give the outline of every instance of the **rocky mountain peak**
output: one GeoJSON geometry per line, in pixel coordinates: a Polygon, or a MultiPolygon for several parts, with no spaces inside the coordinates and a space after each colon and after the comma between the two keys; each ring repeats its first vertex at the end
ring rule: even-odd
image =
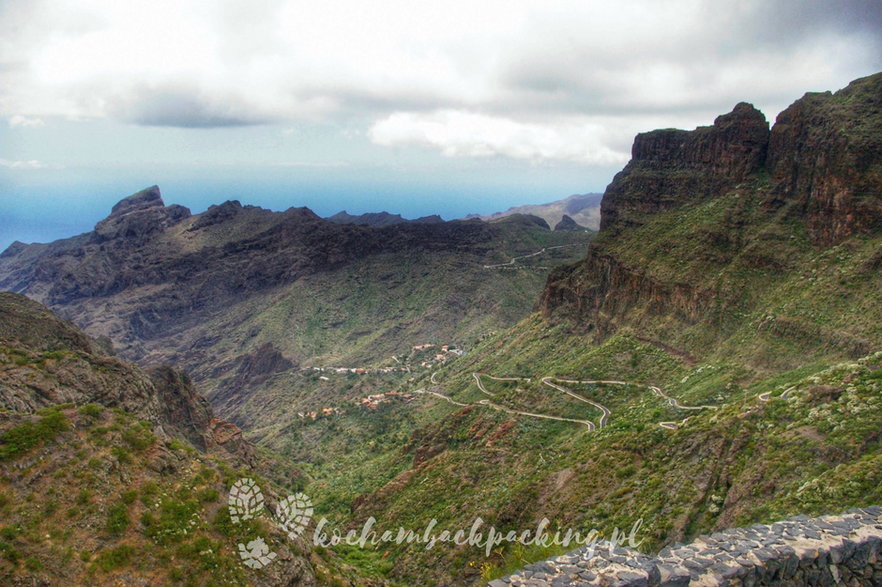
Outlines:
{"type": "Polygon", "coordinates": [[[160,189],[157,185],[154,185],[129,196],[119,201],[111,210],[111,217],[119,216],[137,210],[141,210],[156,207],[164,207],[165,205],[162,199],[160,189]]]}
{"type": "Polygon", "coordinates": [[[882,73],[855,80],[839,92],[808,92],[779,115],[771,131],[764,115],[750,104],[741,102],[729,113],[717,117],[713,125],[689,131],[666,129],[642,133],[635,138],[631,160],[608,187],[601,205],[601,229],[616,232],[640,225],[656,213],[721,195],[765,169],[774,186],[769,201],[770,208],[795,204],[793,210],[805,223],[813,242],[822,245],[834,244],[855,233],[866,233],[882,226],[882,176],[877,171],[882,124],[882,77],[882,73]]]}
{"type": "Polygon", "coordinates": [[[576,223],[569,215],[563,214],[561,221],[556,224],[554,228],[555,231],[568,230],[583,230],[585,228],[576,223]]]}
{"type": "Polygon", "coordinates": [[[110,216],[95,225],[95,238],[99,243],[112,239],[124,238],[137,242],[149,235],[162,230],[190,216],[190,209],[179,205],[165,206],[158,186],[155,185],[123,199],[112,208],[110,216]]]}
{"type": "Polygon", "coordinates": [[[690,130],[664,129],[638,134],[632,149],[632,159],[608,187],[601,205],[601,229],[618,229],[641,224],[646,216],[689,202],[699,201],[725,191],[761,169],[765,164],[770,132],[765,116],[750,104],[741,102],[729,113],[717,117],[713,125],[690,130]]]}
{"type": "Polygon", "coordinates": [[[713,126],[720,128],[732,126],[734,124],[743,124],[747,127],[753,126],[768,129],[768,123],[764,114],[753,105],[747,102],[739,102],[730,113],[724,114],[717,117],[714,122],[713,126]]]}

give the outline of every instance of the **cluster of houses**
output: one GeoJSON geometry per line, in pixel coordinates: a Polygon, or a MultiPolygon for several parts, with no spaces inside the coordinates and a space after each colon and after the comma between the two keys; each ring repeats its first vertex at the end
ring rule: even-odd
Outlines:
{"type": "Polygon", "coordinates": [[[331,367],[308,367],[304,370],[311,370],[315,372],[345,374],[357,374],[361,375],[366,374],[384,374],[396,372],[405,372],[409,370],[405,367],[390,367],[368,368],[331,367]]]}
{"type": "MultiPolygon", "coordinates": [[[[429,367],[438,362],[443,362],[452,356],[460,356],[466,354],[462,349],[455,348],[450,345],[442,345],[437,349],[440,351],[435,354],[434,359],[426,359],[419,364],[423,367],[429,367]]],[[[434,344],[413,345],[412,350],[415,352],[423,352],[430,351],[435,348],[434,344]]]]}
{"type": "MultiPolygon", "coordinates": [[[[378,367],[302,367],[302,371],[312,371],[318,373],[370,375],[404,372],[410,372],[410,368],[406,363],[398,366],[378,367]]],[[[427,358],[419,364],[423,367],[430,367],[436,363],[445,361],[454,356],[462,356],[466,352],[451,345],[441,345],[436,347],[435,344],[428,343],[413,346],[412,351],[416,353],[435,353],[433,358],[427,358]]],[[[327,377],[321,375],[320,379],[327,381],[327,377]]]]}
{"type": "Polygon", "coordinates": [[[301,419],[317,420],[320,417],[329,417],[344,413],[339,408],[333,407],[332,408],[324,407],[317,411],[300,412],[296,415],[301,419]]]}
{"type": "Polygon", "coordinates": [[[391,399],[399,399],[405,401],[409,401],[414,398],[413,394],[407,393],[402,393],[394,391],[391,391],[378,394],[370,395],[364,398],[361,398],[360,403],[361,406],[372,410],[377,408],[382,403],[391,399]]]}

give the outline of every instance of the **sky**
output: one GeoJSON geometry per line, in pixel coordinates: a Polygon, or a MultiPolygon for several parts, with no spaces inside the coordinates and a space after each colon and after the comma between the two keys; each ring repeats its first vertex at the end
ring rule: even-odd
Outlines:
{"type": "Polygon", "coordinates": [[[443,0],[322,0],[0,0],[0,251],[14,240],[42,242],[87,231],[122,197],[154,184],[160,185],[166,202],[183,204],[198,212],[230,198],[276,210],[305,205],[322,215],[386,210],[412,217],[438,213],[448,219],[562,198],[575,193],[601,192],[628,159],[634,134],[656,128],[696,128],[743,101],[754,103],[770,120],[807,91],[837,90],[854,79],[882,70],[882,3],[878,0],[707,0],[443,0]]]}

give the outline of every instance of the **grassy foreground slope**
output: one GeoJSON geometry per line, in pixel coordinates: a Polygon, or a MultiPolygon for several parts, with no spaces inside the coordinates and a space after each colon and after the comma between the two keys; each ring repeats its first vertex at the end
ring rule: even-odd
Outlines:
{"type": "Polygon", "coordinates": [[[304,539],[290,540],[264,509],[254,519],[234,521],[227,506],[231,485],[244,478],[252,479],[263,489],[267,505],[275,505],[285,490],[292,491],[305,483],[302,473],[290,462],[264,449],[255,449],[232,424],[215,418],[206,401],[195,393],[186,375],[166,367],[143,369],[115,358],[104,344],[89,337],[36,302],[14,293],[1,293],[0,298],[0,581],[5,585],[47,584],[314,585],[337,581],[371,585],[331,556],[323,558],[304,539]],[[244,564],[239,544],[258,550],[257,540],[277,557],[267,567],[258,570],[244,564]]]}

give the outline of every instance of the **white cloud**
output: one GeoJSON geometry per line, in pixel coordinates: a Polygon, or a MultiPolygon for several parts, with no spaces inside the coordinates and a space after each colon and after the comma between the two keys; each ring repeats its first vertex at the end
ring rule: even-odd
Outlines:
{"type": "Polygon", "coordinates": [[[52,166],[48,164],[35,160],[11,160],[0,158],[0,167],[3,167],[13,169],[45,169],[52,168],[52,166]]]}
{"type": "Polygon", "coordinates": [[[525,158],[559,158],[589,162],[616,159],[622,149],[621,128],[631,129],[638,117],[658,114],[664,127],[679,119],[694,127],[746,99],[765,109],[770,117],[807,90],[837,89],[852,79],[882,68],[879,31],[882,21],[879,0],[843,0],[834,11],[822,0],[746,0],[736,3],[696,0],[589,2],[582,0],[326,0],[310,3],[287,0],[7,0],[0,4],[0,115],[22,123],[58,116],[74,120],[107,119],[148,126],[209,127],[277,123],[289,125],[327,122],[344,127],[372,127],[371,137],[379,144],[427,144],[455,156],[501,155],[525,158]]]}
{"type": "Polygon", "coordinates": [[[293,161],[289,162],[282,162],[272,165],[278,167],[303,168],[336,168],[347,167],[349,166],[348,162],[338,161],[293,161]]]}
{"type": "Polygon", "coordinates": [[[607,165],[626,162],[629,154],[615,151],[606,146],[606,132],[601,125],[583,120],[575,120],[556,123],[541,124],[520,122],[506,118],[453,110],[443,110],[430,113],[406,112],[394,113],[373,125],[368,134],[373,143],[385,146],[418,145],[436,147],[447,157],[484,157],[500,155],[513,158],[534,160],[553,159],[573,161],[590,164],[607,165]]]}
{"type": "Polygon", "coordinates": [[[8,118],[8,123],[11,128],[22,127],[41,127],[45,125],[45,123],[42,119],[33,117],[28,117],[20,115],[14,115],[8,118]]]}

